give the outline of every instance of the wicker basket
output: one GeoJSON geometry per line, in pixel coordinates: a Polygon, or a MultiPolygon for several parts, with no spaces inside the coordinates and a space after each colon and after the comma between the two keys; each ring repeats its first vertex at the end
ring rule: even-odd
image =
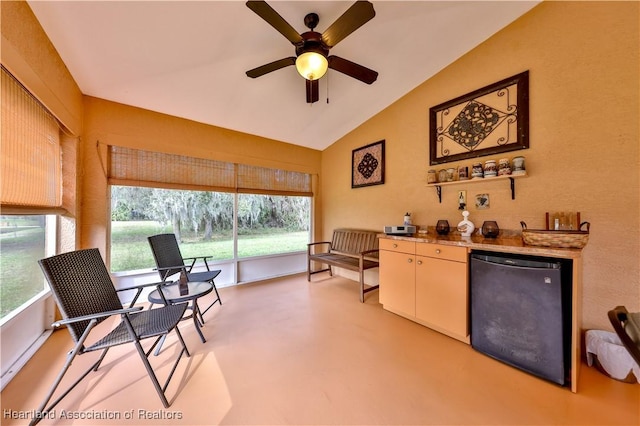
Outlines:
{"type": "Polygon", "coordinates": [[[590,225],[588,221],[580,224],[580,230],[563,230],[559,231],[553,230],[527,230],[525,222],[521,222],[522,230],[522,236],[524,243],[528,245],[548,247],[559,248],[582,248],[588,243],[589,229],[590,225]],[[582,230],[583,226],[586,226],[586,230],[582,230]]]}

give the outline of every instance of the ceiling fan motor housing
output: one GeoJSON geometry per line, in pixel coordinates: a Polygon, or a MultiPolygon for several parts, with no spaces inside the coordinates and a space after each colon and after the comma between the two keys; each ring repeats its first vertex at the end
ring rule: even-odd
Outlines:
{"type": "Polygon", "coordinates": [[[315,52],[327,57],[329,53],[329,49],[322,40],[322,36],[319,32],[309,31],[302,34],[301,35],[303,39],[303,43],[297,46],[296,47],[296,55],[299,56],[304,53],[309,52],[315,52]]]}

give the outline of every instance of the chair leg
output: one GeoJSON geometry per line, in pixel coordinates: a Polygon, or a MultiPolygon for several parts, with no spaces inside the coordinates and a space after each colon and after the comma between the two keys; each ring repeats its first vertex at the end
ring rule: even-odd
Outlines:
{"type": "MultiPolygon", "coordinates": [[[[141,345],[139,339],[135,338],[133,342],[136,348],[151,380],[165,408],[168,408],[170,405],[166,397],[165,392],[172,377],[183,354],[186,354],[188,358],[190,354],[182,337],[177,326],[174,329],[182,345],[182,349],[176,360],[168,377],[163,387],[161,387],[155,372],[151,366],[148,357],[141,345]]],[[[134,331],[131,328],[130,331],[134,331]]],[[[130,325],[127,321],[128,326],[130,325]]]]}
{"type": "Polygon", "coordinates": [[[33,426],[47,416],[49,411],[53,409],[64,397],[92,371],[97,370],[107,352],[106,348],[97,361],[88,369],[71,385],[52,403],[47,407],[48,403],[57,389],[76,356],[81,352],[85,341],[93,327],[98,323],[95,319],[91,321],[74,347],[67,355],[67,360],[58,374],[46,396],[38,408],[34,413],[34,417],[29,424],[33,426]]]}
{"type": "Polygon", "coordinates": [[[150,378],[163,404],[165,408],[168,408],[170,405],[168,401],[153,369],[152,369],[148,359],[138,340],[134,340],[134,344],[140,356],[150,378]]]}
{"type": "Polygon", "coordinates": [[[205,310],[200,313],[200,317],[203,324],[204,324],[204,322],[203,315],[217,303],[221,304],[222,306],[222,302],[217,288],[214,282],[212,281],[211,281],[214,290],[216,294],[216,300],[209,305],[205,310]]]}

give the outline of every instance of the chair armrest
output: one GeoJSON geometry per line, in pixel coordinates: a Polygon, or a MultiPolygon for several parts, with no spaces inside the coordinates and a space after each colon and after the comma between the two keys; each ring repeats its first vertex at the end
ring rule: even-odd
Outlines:
{"type": "Polygon", "coordinates": [[[193,260],[202,259],[206,261],[206,259],[209,259],[214,257],[211,255],[208,256],[203,256],[187,257],[182,259],[185,260],[193,260]]]}
{"type": "Polygon", "coordinates": [[[71,318],[64,319],[57,321],[52,324],[53,327],[61,327],[59,326],[77,322],[93,320],[105,317],[116,315],[121,315],[130,313],[142,310],[144,308],[141,306],[135,307],[126,308],[87,315],[71,318]]]}
{"type": "Polygon", "coordinates": [[[147,287],[154,286],[158,286],[166,284],[166,282],[157,282],[155,283],[149,283],[136,285],[128,287],[120,288],[116,289],[116,292],[126,291],[133,290],[141,289],[147,287]]]}
{"type": "Polygon", "coordinates": [[[161,267],[157,268],[159,267],[154,268],[154,270],[161,271],[177,269],[187,269],[187,266],[185,265],[175,265],[177,266],[161,267]]]}
{"type": "MultiPolygon", "coordinates": [[[[191,269],[193,265],[191,265],[191,267],[189,267],[183,264],[184,265],[180,265],[165,267],[157,267],[153,269],[159,272],[166,271],[168,271],[166,272],[177,269],[183,270],[185,273],[189,273],[191,269]]],[[[168,276],[163,274],[162,277],[164,283],[166,283],[168,276]]]]}
{"type": "Polygon", "coordinates": [[[192,270],[195,265],[198,259],[202,259],[204,264],[206,267],[207,271],[211,271],[210,270],[207,260],[208,259],[212,258],[214,256],[197,256],[195,257],[191,257],[183,258],[183,261],[191,261],[191,264],[189,268],[189,272],[192,270]]]}
{"type": "Polygon", "coordinates": [[[144,288],[154,286],[159,290],[160,286],[167,284],[166,280],[165,282],[153,283],[141,284],[124,288],[116,289],[116,292],[136,290],[136,293],[129,305],[129,307],[133,307],[136,303],[144,288]]]}

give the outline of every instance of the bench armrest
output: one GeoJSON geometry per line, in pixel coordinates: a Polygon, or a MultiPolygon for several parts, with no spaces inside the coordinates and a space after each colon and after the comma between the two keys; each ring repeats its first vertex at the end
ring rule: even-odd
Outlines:
{"type": "Polygon", "coordinates": [[[327,253],[331,251],[332,249],[332,243],[329,241],[321,241],[323,242],[319,242],[309,243],[306,245],[308,246],[307,248],[308,254],[312,254],[311,251],[312,251],[312,247],[314,247],[318,245],[327,245],[329,246],[327,251],[323,253],[327,253]]]}
{"type": "Polygon", "coordinates": [[[373,249],[369,250],[363,251],[359,254],[364,255],[365,255],[373,253],[379,253],[379,249],[373,249]]]}

